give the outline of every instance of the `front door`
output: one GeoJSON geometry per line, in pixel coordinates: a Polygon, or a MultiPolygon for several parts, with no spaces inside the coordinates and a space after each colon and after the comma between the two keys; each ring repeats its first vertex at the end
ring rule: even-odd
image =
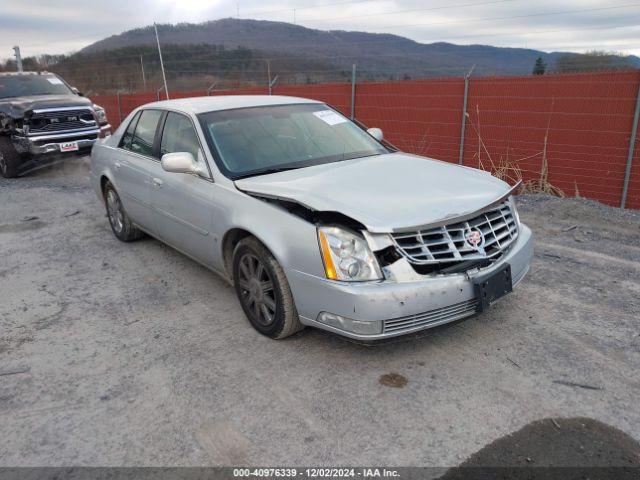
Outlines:
{"type": "MultiPolygon", "coordinates": [[[[211,208],[213,196],[213,185],[208,175],[199,176],[191,174],[173,173],[163,171],[151,178],[151,199],[155,212],[155,227],[159,238],[163,241],[206,265],[212,265],[214,249],[213,228],[213,209],[211,208]]],[[[180,152],[190,152],[206,169],[205,162],[193,123],[187,116],[169,111],[165,121],[160,144],[160,154],[180,152]]]]}

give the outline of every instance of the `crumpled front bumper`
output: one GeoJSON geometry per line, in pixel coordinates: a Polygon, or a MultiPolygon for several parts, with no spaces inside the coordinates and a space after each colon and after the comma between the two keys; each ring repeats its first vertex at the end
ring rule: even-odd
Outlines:
{"type": "MultiPolygon", "coordinates": [[[[422,330],[470,316],[476,313],[473,275],[465,273],[427,277],[418,281],[402,282],[385,281],[360,283],[348,283],[332,281],[289,269],[287,274],[301,322],[308,325],[335,332],[348,337],[361,340],[378,340],[422,330]],[[363,335],[344,330],[319,322],[318,317],[322,311],[363,322],[382,322],[381,333],[363,335]]],[[[494,264],[478,273],[483,275],[503,267],[507,262],[510,266],[514,286],[521,281],[528,271],[533,254],[533,238],[531,230],[522,224],[517,240],[503,257],[494,264]]]]}
{"type": "Polygon", "coordinates": [[[34,156],[61,152],[60,145],[69,142],[77,142],[79,150],[89,150],[98,139],[111,134],[111,125],[107,124],[96,128],[75,132],[61,132],[53,134],[48,134],[28,136],[16,136],[12,137],[13,144],[18,152],[22,153],[26,153],[34,156]]]}

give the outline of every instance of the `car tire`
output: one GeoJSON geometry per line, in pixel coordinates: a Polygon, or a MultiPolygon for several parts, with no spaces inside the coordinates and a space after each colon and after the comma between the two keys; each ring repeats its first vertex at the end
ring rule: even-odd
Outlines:
{"type": "Polygon", "coordinates": [[[267,248],[254,237],[247,237],[239,242],[234,251],[232,264],[234,284],[237,295],[245,314],[254,328],[260,333],[274,339],[280,339],[290,336],[304,328],[300,321],[293,299],[290,288],[283,269],[267,248]]]}
{"type": "Polygon", "coordinates": [[[111,183],[107,182],[104,187],[104,195],[105,207],[111,228],[115,236],[120,240],[124,242],[129,242],[137,240],[143,237],[144,233],[135,226],[124,210],[124,208],[117,192],[111,183]]]}
{"type": "Polygon", "coordinates": [[[10,139],[5,136],[0,136],[0,175],[6,178],[14,178],[18,176],[18,167],[21,162],[21,156],[15,149],[10,139]]]}

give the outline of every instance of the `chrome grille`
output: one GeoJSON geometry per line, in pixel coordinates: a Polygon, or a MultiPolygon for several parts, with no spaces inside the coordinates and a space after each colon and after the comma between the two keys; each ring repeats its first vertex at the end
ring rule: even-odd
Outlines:
{"type": "Polygon", "coordinates": [[[401,332],[416,330],[457,320],[471,315],[476,312],[477,298],[471,300],[458,303],[449,306],[436,309],[423,313],[384,321],[384,333],[401,332]]]}
{"type": "Polygon", "coordinates": [[[96,124],[92,110],[88,108],[83,109],[41,111],[35,112],[29,121],[29,131],[31,134],[40,133],[46,133],[68,131],[95,128],[96,124]]]}
{"type": "Polygon", "coordinates": [[[422,265],[433,264],[448,264],[492,258],[504,252],[511,243],[517,238],[518,230],[516,219],[508,200],[496,207],[467,220],[425,230],[392,234],[398,251],[412,263],[422,265]],[[466,237],[473,231],[481,232],[483,240],[478,248],[471,245],[466,237]]]}

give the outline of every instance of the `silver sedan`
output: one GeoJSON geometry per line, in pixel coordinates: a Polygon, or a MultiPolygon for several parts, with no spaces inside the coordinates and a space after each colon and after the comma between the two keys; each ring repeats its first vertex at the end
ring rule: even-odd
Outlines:
{"type": "Polygon", "coordinates": [[[374,340],[421,330],[481,313],[520,282],[528,270],[533,251],[532,232],[520,222],[512,195],[516,189],[483,171],[403,153],[384,141],[380,129],[364,129],[326,104],[308,99],[273,96],[217,96],[150,103],[133,111],[113,135],[93,146],[90,181],[105,207],[115,237],[128,243],[148,233],[223,276],[235,286],[239,301],[249,321],[258,332],[276,339],[287,337],[308,325],[362,340],[374,340]]]}

